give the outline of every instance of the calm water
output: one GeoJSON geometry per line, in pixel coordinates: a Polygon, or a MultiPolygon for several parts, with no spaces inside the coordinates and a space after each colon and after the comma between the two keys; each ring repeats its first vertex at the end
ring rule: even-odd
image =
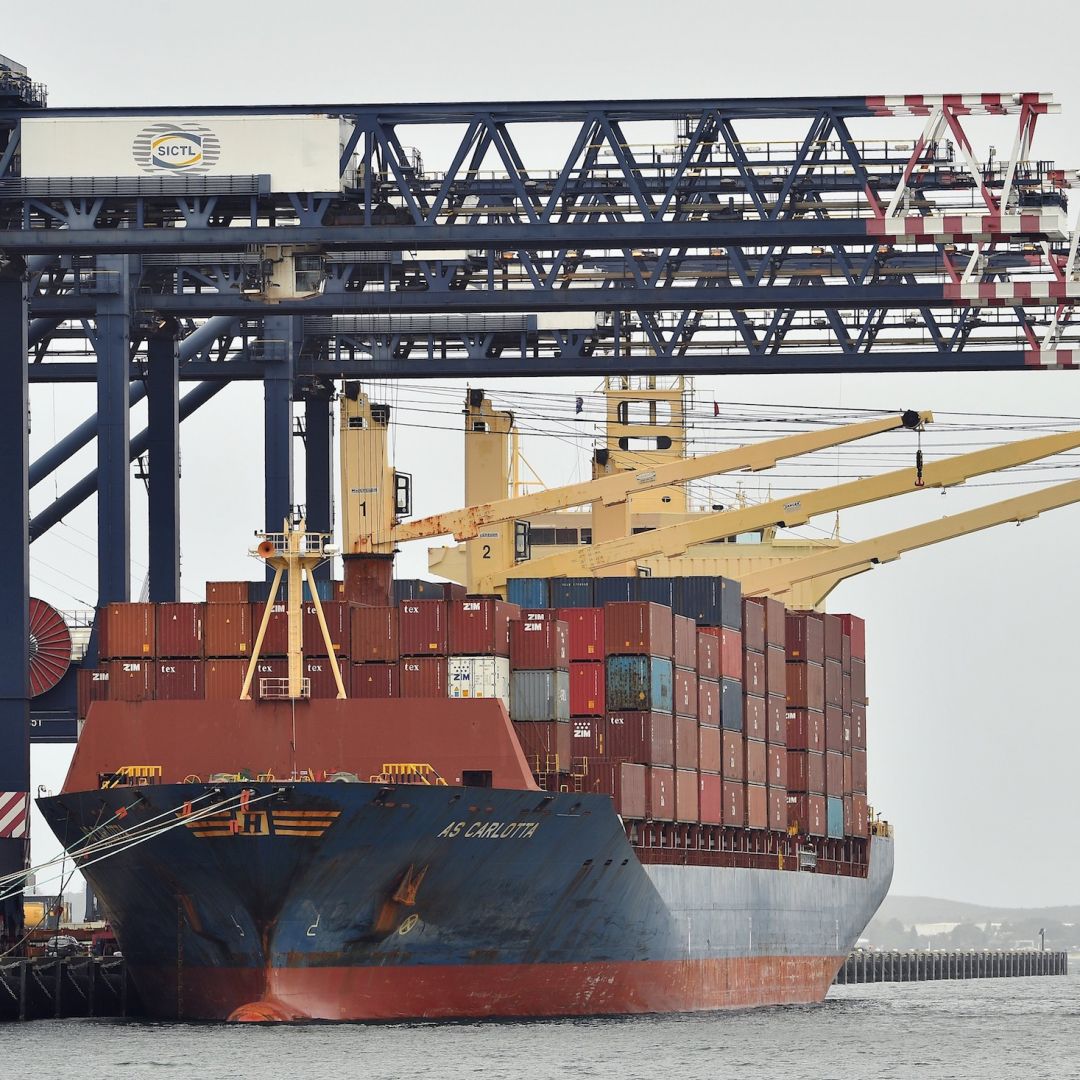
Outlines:
{"type": "Polygon", "coordinates": [[[721,1014],[615,1020],[262,1028],[79,1020],[0,1025],[0,1078],[73,1077],[86,1080],[162,1077],[207,1080],[300,1078],[372,1080],[522,1077],[533,1080],[610,1077],[620,1080],[720,1080],[765,1077],[780,1080],[952,1080],[1077,1080],[1080,1076],[1080,976],[833,988],[825,1005],[721,1014]]]}

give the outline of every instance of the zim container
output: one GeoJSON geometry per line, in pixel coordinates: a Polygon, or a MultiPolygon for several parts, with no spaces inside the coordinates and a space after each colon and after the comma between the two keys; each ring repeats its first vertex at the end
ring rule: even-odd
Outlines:
{"type": "Polygon", "coordinates": [[[358,664],[354,663],[351,667],[350,684],[350,696],[354,698],[376,699],[395,698],[399,696],[399,669],[397,663],[374,663],[358,664]]]}
{"type": "Polygon", "coordinates": [[[676,717],[674,724],[675,744],[674,762],[677,769],[697,769],[699,765],[698,726],[696,719],[684,717],[676,717]]]}
{"type": "Polygon", "coordinates": [[[606,663],[606,693],[608,710],[617,712],[629,710],[671,712],[673,703],[673,672],[671,660],[656,656],[631,656],[617,655],[608,657],[606,663]]]}
{"type": "Polygon", "coordinates": [[[449,698],[476,699],[500,699],[509,709],[510,697],[510,672],[509,659],[504,656],[479,655],[475,656],[450,656],[447,664],[448,694],[449,698]]]}
{"type": "Polygon", "coordinates": [[[810,794],[789,794],[787,797],[788,825],[800,834],[815,836],[826,836],[826,803],[824,795],[810,794]]]}
{"type": "Polygon", "coordinates": [[[699,678],[716,679],[720,678],[720,639],[716,636],[699,629],[696,633],[697,639],[697,670],[699,678]]]}
{"type": "Polygon", "coordinates": [[[155,605],[147,603],[112,603],[98,609],[98,617],[100,624],[100,655],[102,659],[140,659],[153,658],[156,654],[156,628],[155,605]]]}
{"type": "Polygon", "coordinates": [[[510,686],[510,713],[513,721],[530,723],[554,721],[568,721],[570,716],[569,687],[569,672],[562,670],[518,670],[511,673],[510,686]]]}
{"type": "Polygon", "coordinates": [[[677,715],[696,718],[698,714],[698,678],[694,671],[680,668],[676,668],[673,673],[673,686],[674,710],[677,715]]]}
{"type": "Polygon", "coordinates": [[[156,662],[149,660],[114,660],[106,664],[109,675],[109,700],[133,702],[153,699],[155,695],[156,677],[156,662]]]}
{"type": "Polygon", "coordinates": [[[606,739],[606,721],[604,717],[581,716],[572,716],[570,721],[572,745],[572,754],[574,758],[585,758],[593,761],[608,757],[605,753],[606,739]]]}
{"type": "Polygon", "coordinates": [[[823,662],[825,657],[824,646],[824,629],[821,620],[806,612],[788,612],[786,618],[786,652],[789,661],[807,662],[819,664],[823,662]]]}
{"type": "Polygon", "coordinates": [[[252,625],[250,604],[246,602],[241,603],[221,602],[206,605],[204,644],[206,657],[211,658],[236,658],[250,655],[254,634],[252,625]]]}
{"type": "Polygon", "coordinates": [[[166,659],[179,658],[200,658],[203,654],[204,603],[162,603],[156,605],[155,636],[157,657],[166,659]]]}
{"type": "Polygon", "coordinates": [[[627,711],[619,713],[611,713],[606,717],[602,731],[600,755],[613,760],[628,760],[642,764],[655,764],[672,765],[674,761],[674,719],[669,713],[627,711]]]}
{"type": "Polygon", "coordinates": [[[564,721],[514,722],[513,726],[527,762],[534,773],[569,771],[572,754],[571,723],[564,721]]]}
{"type": "MultiPolygon", "coordinates": [[[[435,599],[404,600],[399,607],[399,650],[402,658],[414,656],[442,656],[446,654],[448,645],[447,628],[447,601],[435,599]]],[[[405,693],[403,680],[401,696],[415,696],[405,693]]]]}
{"type": "Polygon", "coordinates": [[[721,714],[721,726],[727,730],[742,731],[744,726],[743,719],[743,688],[740,680],[728,678],[722,678],[720,682],[721,714]]]}
{"type": "Polygon", "coordinates": [[[568,670],[570,665],[569,634],[568,624],[561,620],[546,620],[541,621],[515,620],[510,622],[509,652],[511,668],[517,670],[568,670]]]}
{"type": "Polygon", "coordinates": [[[204,663],[200,660],[186,659],[157,660],[155,673],[156,699],[161,700],[201,700],[204,696],[204,663]]]}
{"type": "Polygon", "coordinates": [[[698,774],[696,769],[687,769],[677,768],[675,774],[675,819],[680,822],[695,823],[699,821],[699,791],[698,774]]]}
{"type": "Polygon", "coordinates": [[[699,820],[705,824],[720,824],[722,820],[722,783],[721,778],[717,773],[699,772],[699,820]]]}
{"type": "Polygon", "coordinates": [[[647,655],[671,659],[673,655],[673,624],[671,610],[660,605],[637,601],[625,603],[609,603],[605,608],[605,650],[608,656],[627,655],[647,655]]]}
{"type": "Polygon", "coordinates": [[[699,678],[698,683],[698,722],[703,726],[719,727],[721,719],[720,690],[719,680],[699,678]]]}
{"type": "Polygon", "coordinates": [[[598,662],[579,662],[571,661],[569,666],[570,678],[570,708],[571,716],[602,716],[605,712],[605,665],[602,660],[598,662]]]}
{"type": "Polygon", "coordinates": [[[447,686],[448,679],[446,658],[441,656],[403,656],[399,663],[398,685],[400,698],[448,698],[447,686]]]}
{"type": "MultiPolygon", "coordinates": [[[[287,605],[283,602],[275,602],[271,607],[266,629],[260,648],[260,657],[277,657],[286,656],[288,649],[288,624],[287,605]]],[[[253,647],[265,610],[265,602],[252,604],[251,618],[253,647]]]]}
{"type": "Polygon", "coordinates": [[[668,766],[652,765],[648,767],[648,779],[646,816],[650,819],[661,821],[673,821],[675,814],[675,778],[674,769],[668,766]]]}
{"type": "Polygon", "coordinates": [[[499,600],[467,598],[462,600],[451,600],[448,605],[448,640],[449,652],[454,655],[486,655],[509,656],[510,646],[510,620],[518,617],[520,610],[517,606],[499,600]]]}
{"type": "Polygon", "coordinates": [[[389,606],[371,607],[353,606],[350,614],[351,622],[351,658],[356,663],[376,663],[393,664],[399,660],[398,635],[398,608],[389,606]]]}
{"type": "Polygon", "coordinates": [[[79,719],[84,719],[92,702],[105,700],[109,700],[110,678],[107,665],[96,669],[92,668],[78,668],[76,678],[77,700],[77,713],[79,719]]]}
{"type": "Polygon", "coordinates": [[[697,728],[698,740],[698,768],[703,772],[720,772],[722,763],[722,737],[720,729],[715,727],[702,727],[697,728]]]}
{"type": "Polygon", "coordinates": [[[746,694],[744,698],[744,721],[743,728],[748,739],[765,740],[767,736],[767,716],[766,699],[762,696],[746,694]]]}
{"type": "Polygon", "coordinates": [[[844,822],[843,799],[839,797],[827,797],[827,836],[831,838],[842,839],[844,835],[844,822]]]}
{"type": "Polygon", "coordinates": [[[557,618],[567,623],[569,634],[569,656],[571,661],[604,660],[604,609],[599,607],[591,608],[557,608],[557,618]]]}

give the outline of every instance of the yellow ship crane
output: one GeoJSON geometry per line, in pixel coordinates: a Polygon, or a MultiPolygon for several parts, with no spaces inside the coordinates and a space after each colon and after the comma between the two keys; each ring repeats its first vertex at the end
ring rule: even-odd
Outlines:
{"type": "Polygon", "coordinates": [[[1020,465],[1080,447],[1080,432],[1068,432],[1019,441],[934,462],[922,469],[906,468],[786,498],[701,516],[691,521],[639,533],[632,536],[524,562],[508,569],[496,570],[479,582],[477,591],[484,593],[503,592],[509,577],[540,577],[590,575],[609,565],[629,562],[657,555],[675,556],[685,553],[689,548],[772,526],[785,527],[804,524],[817,515],[877,501],[914,490],[954,486],[976,476],[1020,465]]]}
{"type": "Polygon", "coordinates": [[[593,502],[593,539],[598,542],[598,509],[620,507],[627,519],[614,533],[615,537],[629,534],[628,501],[634,493],[732,471],[760,471],[774,467],[779,460],[800,456],[903,427],[916,428],[933,421],[932,413],[907,411],[858,424],[829,428],[762,442],[692,458],[683,458],[658,467],[619,473],[513,498],[504,498],[394,526],[391,536],[398,542],[452,535],[459,541],[476,537],[487,526],[593,502]]]}
{"type": "Polygon", "coordinates": [[[872,569],[875,565],[898,560],[904,553],[1009,522],[1022,523],[1046,512],[1080,502],[1080,480],[1076,480],[875,537],[824,550],[816,554],[745,574],[741,581],[743,596],[773,596],[786,601],[790,598],[800,607],[817,607],[841,581],[872,569]]]}

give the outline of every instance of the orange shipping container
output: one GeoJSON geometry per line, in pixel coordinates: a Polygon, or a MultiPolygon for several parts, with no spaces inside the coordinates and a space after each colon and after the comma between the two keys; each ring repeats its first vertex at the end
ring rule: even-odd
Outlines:
{"type": "Polygon", "coordinates": [[[675,764],[677,769],[697,769],[699,765],[698,726],[696,719],[685,717],[676,717],[674,725],[675,739],[675,764]]]}
{"type": "Polygon", "coordinates": [[[648,819],[662,821],[673,821],[675,813],[675,770],[666,766],[653,765],[648,767],[648,798],[646,810],[648,819]]]}
{"type": "MultiPolygon", "coordinates": [[[[332,649],[335,656],[348,657],[350,653],[350,606],[342,601],[323,601],[321,605],[328,632],[332,649]]],[[[303,648],[305,656],[316,657],[324,657],[330,654],[319,622],[316,606],[313,602],[305,602],[302,607],[303,617],[303,648]]]]}
{"type": "Polygon", "coordinates": [[[764,784],[748,783],[746,787],[746,806],[747,826],[752,829],[768,829],[768,791],[764,784]]]}
{"type": "Polygon", "coordinates": [[[700,772],[699,777],[699,817],[701,822],[705,824],[721,824],[722,818],[722,784],[721,777],[714,773],[700,772]]]}
{"type": "Polygon", "coordinates": [[[203,633],[205,604],[197,603],[164,603],[156,605],[155,633],[157,656],[162,659],[183,658],[198,658],[203,656],[203,633]]]}
{"type": "Polygon", "coordinates": [[[205,655],[211,658],[236,658],[250,655],[253,638],[251,619],[251,609],[248,603],[221,603],[207,604],[205,622],[205,655]]]}
{"type": "Polygon", "coordinates": [[[246,581],[214,582],[207,581],[206,586],[206,603],[248,603],[250,599],[250,582],[246,581]]]}
{"type": "Polygon", "coordinates": [[[139,659],[155,657],[156,618],[154,605],[141,603],[111,603],[99,609],[100,629],[100,655],[102,659],[139,659]]]}
{"type": "Polygon", "coordinates": [[[230,700],[239,698],[249,661],[241,659],[213,659],[205,661],[204,672],[204,680],[205,696],[207,700],[230,700]]]}
{"type": "Polygon", "coordinates": [[[696,770],[688,769],[678,769],[675,774],[675,816],[677,821],[691,823],[696,823],[699,818],[699,809],[698,805],[699,787],[698,774],[696,770]]]}
{"type": "Polygon", "coordinates": [[[351,612],[351,632],[352,660],[356,663],[396,663],[399,658],[398,637],[398,609],[394,607],[365,607],[353,606],[351,612]]]}
{"type": "Polygon", "coordinates": [[[110,661],[107,666],[109,676],[110,700],[134,702],[153,699],[156,685],[156,665],[154,661],[145,660],[110,661]]]}
{"type": "Polygon", "coordinates": [[[764,696],[767,691],[765,658],[764,654],[745,652],[744,657],[744,671],[743,680],[746,693],[764,696]]]}
{"type": "Polygon", "coordinates": [[[767,751],[765,742],[748,738],[745,742],[745,752],[746,758],[745,777],[749,784],[765,784],[767,780],[767,751]]]}
{"type": "Polygon", "coordinates": [[[698,767],[703,772],[717,773],[721,772],[722,752],[722,740],[719,728],[713,727],[698,727],[698,767]]]}

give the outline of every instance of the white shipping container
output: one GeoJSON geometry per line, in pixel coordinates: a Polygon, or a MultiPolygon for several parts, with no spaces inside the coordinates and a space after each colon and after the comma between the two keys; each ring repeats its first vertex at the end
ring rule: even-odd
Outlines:
{"type": "Polygon", "coordinates": [[[121,117],[24,118],[21,123],[21,176],[29,178],[78,177],[156,177],[269,175],[272,191],[327,192],[340,190],[341,127],[338,119],[320,115],[176,116],[148,115],[121,117]]]}
{"type": "Polygon", "coordinates": [[[448,658],[448,697],[453,698],[499,698],[508,708],[510,695],[510,667],[508,658],[494,656],[453,656],[448,658]]]}

